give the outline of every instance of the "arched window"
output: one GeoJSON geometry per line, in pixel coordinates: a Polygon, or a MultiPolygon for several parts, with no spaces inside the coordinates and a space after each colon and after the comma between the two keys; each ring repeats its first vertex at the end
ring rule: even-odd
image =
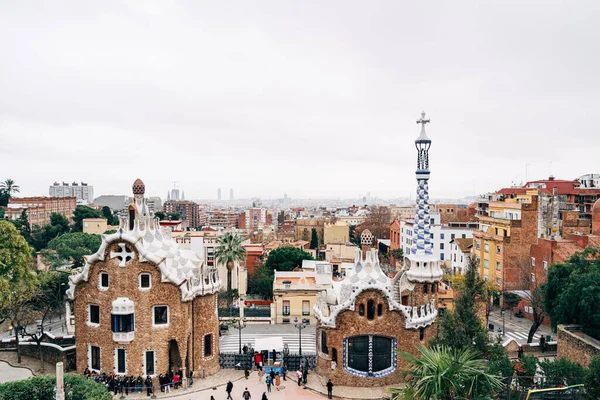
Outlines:
{"type": "Polygon", "coordinates": [[[383,304],[381,303],[379,303],[377,307],[377,314],[378,316],[382,316],[383,308],[383,304]]]}
{"type": "Polygon", "coordinates": [[[394,355],[395,347],[395,340],[389,337],[370,335],[363,335],[348,338],[344,341],[347,353],[347,358],[344,362],[344,367],[351,372],[360,376],[373,376],[376,372],[378,376],[383,376],[395,371],[395,359],[394,355]],[[368,356],[371,351],[372,356],[368,356]]]}
{"type": "Polygon", "coordinates": [[[420,339],[419,339],[420,341],[424,340],[424,328],[421,327],[419,332],[420,334],[420,339]]]}
{"type": "Polygon", "coordinates": [[[365,308],[364,304],[360,304],[359,307],[359,314],[360,316],[364,316],[365,312],[365,308]]]}
{"type": "Polygon", "coordinates": [[[423,287],[423,294],[427,294],[428,292],[428,284],[424,284],[423,287]]]}
{"type": "Polygon", "coordinates": [[[375,316],[375,304],[373,300],[369,300],[367,304],[367,317],[369,320],[373,320],[375,316]]]}
{"type": "Polygon", "coordinates": [[[431,288],[431,293],[434,294],[435,294],[437,289],[437,285],[436,283],[432,283],[431,288]]]}
{"type": "Polygon", "coordinates": [[[325,331],[323,329],[321,332],[321,352],[325,354],[329,354],[327,346],[327,335],[325,331]]]}
{"type": "Polygon", "coordinates": [[[334,360],[337,364],[337,349],[332,347],[332,352],[331,356],[333,362],[334,360]]]}
{"type": "Polygon", "coordinates": [[[135,210],[131,205],[129,208],[129,229],[132,230],[133,230],[134,226],[135,216],[135,210]]]}

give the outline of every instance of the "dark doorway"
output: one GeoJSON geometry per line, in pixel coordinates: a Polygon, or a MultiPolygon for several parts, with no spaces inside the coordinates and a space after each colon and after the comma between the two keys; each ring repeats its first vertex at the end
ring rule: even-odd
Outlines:
{"type": "Polygon", "coordinates": [[[176,340],[170,340],[169,345],[169,371],[173,370],[174,374],[182,368],[182,361],[180,353],[178,344],[176,340]]]}

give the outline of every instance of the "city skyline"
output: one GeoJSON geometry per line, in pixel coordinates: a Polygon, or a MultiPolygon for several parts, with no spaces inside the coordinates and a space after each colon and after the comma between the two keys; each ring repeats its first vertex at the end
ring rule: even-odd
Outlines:
{"type": "Polygon", "coordinates": [[[234,10],[224,6],[194,3],[165,4],[158,2],[84,5],[76,1],[32,11],[25,1],[7,4],[0,18],[0,49],[5,56],[0,71],[3,95],[0,101],[0,172],[19,183],[23,195],[41,195],[54,180],[91,182],[97,194],[128,193],[129,183],[140,176],[162,198],[175,179],[190,198],[215,199],[216,188],[235,188],[236,197],[280,198],[285,192],[292,198],[354,198],[369,191],[377,198],[413,197],[413,137],[419,132],[415,121],[424,109],[433,122],[429,133],[437,139],[430,152],[435,160],[431,197],[456,198],[492,191],[529,178],[543,179],[552,174],[562,180],[600,171],[594,154],[600,142],[590,117],[600,104],[598,70],[600,59],[588,56],[598,32],[590,2],[539,7],[536,2],[520,2],[517,14],[512,8],[472,2],[448,5],[404,4],[389,1],[367,11],[358,3],[241,5],[234,10]],[[150,174],[142,167],[144,163],[161,165],[150,174]]]}

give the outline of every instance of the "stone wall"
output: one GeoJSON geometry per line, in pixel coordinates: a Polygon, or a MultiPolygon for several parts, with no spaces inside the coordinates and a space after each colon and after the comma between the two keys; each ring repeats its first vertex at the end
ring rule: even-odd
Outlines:
{"type": "Polygon", "coordinates": [[[571,361],[579,364],[586,368],[587,368],[594,357],[600,355],[600,341],[597,340],[587,335],[583,334],[578,326],[570,325],[559,325],[557,330],[558,334],[557,354],[557,358],[564,357],[571,361]]]}
{"type": "Polygon", "coordinates": [[[139,262],[139,256],[132,245],[127,247],[136,255],[121,268],[117,258],[110,259],[110,251],[120,252],[120,248],[116,242],[107,247],[104,261],[99,261],[90,266],[88,281],[80,283],[76,288],[74,306],[75,315],[77,356],[77,371],[81,373],[88,367],[89,345],[98,346],[101,350],[101,369],[108,373],[116,370],[115,363],[115,352],[118,347],[126,350],[127,374],[144,375],[144,353],[148,350],[155,351],[155,370],[156,374],[167,372],[169,368],[194,367],[198,371],[203,365],[207,365],[207,375],[218,371],[218,356],[214,362],[201,360],[203,345],[203,335],[212,332],[215,344],[218,349],[218,323],[216,315],[216,294],[197,299],[193,302],[181,302],[181,289],[169,282],[162,283],[160,270],[151,262],[139,262]],[[134,339],[129,343],[121,344],[114,341],[111,325],[112,302],[120,297],[126,297],[135,303],[134,320],[134,339]],[[157,327],[153,327],[153,306],[164,305],[169,306],[169,325],[157,327]],[[88,307],[91,303],[100,306],[100,325],[91,327],[88,322],[88,307]],[[149,273],[151,277],[151,290],[139,290],[139,276],[141,272],[149,273]],[[109,287],[105,290],[98,289],[99,272],[106,272],[109,276],[109,287]],[[195,315],[192,319],[192,308],[195,315]]]}
{"type": "MultiPolygon", "coordinates": [[[[317,366],[316,370],[319,375],[330,378],[335,385],[368,387],[373,386],[383,386],[402,382],[401,372],[407,365],[399,355],[394,355],[397,367],[393,373],[379,378],[373,377],[358,377],[347,371],[344,367],[344,339],[354,336],[363,335],[375,335],[391,337],[397,339],[397,349],[411,353],[416,355],[416,346],[420,344],[425,345],[437,335],[437,322],[423,329],[423,339],[420,338],[421,329],[405,330],[405,316],[399,311],[390,311],[386,297],[378,291],[368,290],[360,294],[356,300],[356,311],[343,311],[337,316],[335,329],[322,328],[317,324],[317,366]],[[374,300],[375,304],[383,304],[383,316],[377,316],[372,320],[368,320],[366,315],[360,316],[358,310],[359,304],[366,304],[370,300],[374,300]],[[326,331],[326,342],[329,354],[321,353],[320,330],[326,331]],[[334,348],[337,353],[337,369],[331,370],[331,364],[334,348]]],[[[422,285],[416,285],[410,304],[420,305],[429,296],[436,296],[429,294],[423,295],[422,285]]]]}

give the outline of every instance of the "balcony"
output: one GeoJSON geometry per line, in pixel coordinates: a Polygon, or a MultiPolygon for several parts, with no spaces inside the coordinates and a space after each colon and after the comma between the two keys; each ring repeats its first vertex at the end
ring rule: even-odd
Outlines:
{"type": "Polygon", "coordinates": [[[125,344],[129,343],[134,340],[134,331],[130,331],[132,332],[113,332],[113,341],[120,343],[125,344]]]}

